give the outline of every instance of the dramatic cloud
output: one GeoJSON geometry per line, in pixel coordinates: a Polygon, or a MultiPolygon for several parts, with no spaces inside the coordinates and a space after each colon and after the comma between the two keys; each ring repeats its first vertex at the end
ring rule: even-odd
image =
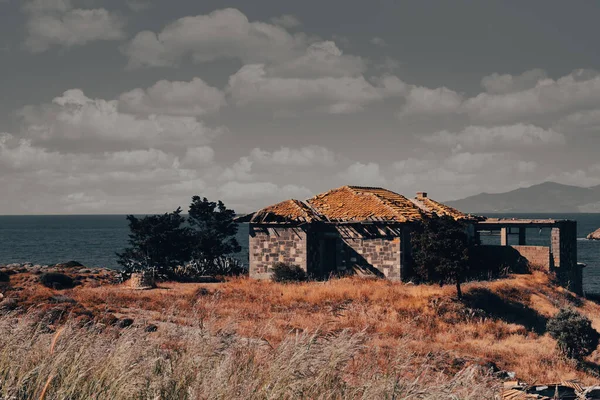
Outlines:
{"type": "Polygon", "coordinates": [[[124,23],[123,19],[102,8],[94,9],[74,9],[70,0],[35,0],[24,5],[24,11],[29,14],[26,26],[28,35],[24,44],[31,52],[43,52],[54,46],[71,47],[101,40],[118,40],[124,37],[123,27],[124,23]]]}
{"type": "Polygon", "coordinates": [[[520,91],[502,94],[494,94],[482,93],[473,98],[466,100],[463,106],[464,110],[475,119],[493,122],[504,121],[512,121],[543,116],[555,116],[578,109],[594,107],[600,103],[600,76],[591,71],[577,70],[570,74],[556,80],[549,79],[541,80],[532,88],[520,91]]]}
{"type": "Polygon", "coordinates": [[[435,89],[431,89],[424,87],[411,87],[406,98],[406,103],[400,111],[399,116],[402,117],[414,115],[447,114],[458,112],[463,101],[463,97],[458,93],[445,87],[435,89]]]}
{"type": "Polygon", "coordinates": [[[502,94],[520,91],[532,88],[536,86],[538,82],[547,78],[547,75],[545,71],[541,69],[533,69],[516,76],[505,74],[501,75],[496,72],[481,79],[481,85],[485,88],[488,93],[495,94],[502,94]]]}
{"type": "Polygon", "coordinates": [[[73,89],[54,99],[53,104],[41,107],[25,107],[21,113],[27,128],[27,133],[34,141],[47,143],[62,142],[64,146],[70,143],[83,143],[86,149],[80,148],[81,151],[98,151],[110,144],[116,144],[143,147],[184,147],[204,144],[220,133],[220,129],[209,128],[202,122],[192,117],[161,115],[151,115],[147,117],[138,117],[118,111],[118,100],[89,99],[80,89],[73,89]]]}
{"type": "Polygon", "coordinates": [[[389,77],[378,82],[384,86],[375,86],[363,77],[342,77],[336,78],[330,77],[310,79],[294,78],[281,78],[269,76],[265,70],[265,66],[261,64],[243,66],[238,72],[230,77],[228,91],[234,103],[239,106],[254,105],[270,105],[276,107],[290,105],[303,106],[333,114],[340,114],[358,111],[368,104],[398,93],[402,86],[399,80],[389,77]]]}
{"type": "Polygon", "coordinates": [[[517,124],[515,125],[490,127],[474,126],[470,126],[458,133],[452,133],[447,131],[443,131],[427,136],[423,137],[423,141],[433,144],[452,147],[457,146],[474,149],[508,147],[518,148],[520,146],[535,146],[551,144],[565,144],[565,139],[564,135],[553,130],[545,130],[537,126],[525,124],[517,124]]]}
{"type": "Polygon", "coordinates": [[[139,88],[123,94],[119,97],[119,110],[125,112],[144,115],[159,114],[181,116],[200,116],[216,112],[226,103],[224,93],[218,89],[210,86],[198,77],[189,82],[174,82],[163,80],[158,82],[150,88],[144,90],[139,88]]]}
{"type": "Polygon", "coordinates": [[[209,14],[182,18],[168,25],[159,33],[144,31],[137,34],[123,50],[129,58],[129,67],[160,67],[177,65],[185,58],[190,57],[195,62],[199,63],[223,59],[239,59],[245,63],[266,62],[291,59],[306,47],[306,39],[304,35],[291,35],[282,27],[262,22],[250,22],[246,16],[235,8],[213,11],[209,14]]]}
{"type": "Polygon", "coordinates": [[[595,108],[600,102],[600,75],[594,71],[586,70],[577,70],[568,75],[555,80],[542,77],[546,74],[541,70],[532,70],[518,76],[492,74],[481,81],[488,91],[467,99],[461,94],[445,87],[433,89],[422,87],[411,87],[406,99],[406,103],[400,111],[399,116],[420,115],[434,116],[438,115],[463,114],[476,123],[493,124],[511,122],[530,122],[535,119],[553,119],[577,110],[595,108]]]}

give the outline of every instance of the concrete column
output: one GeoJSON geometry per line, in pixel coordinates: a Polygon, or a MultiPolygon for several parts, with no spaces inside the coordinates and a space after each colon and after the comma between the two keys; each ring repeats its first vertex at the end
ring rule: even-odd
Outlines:
{"type": "Polygon", "coordinates": [[[518,244],[522,246],[525,245],[526,245],[526,228],[522,227],[521,227],[519,228],[518,229],[519,236],[518,244]]]}
{"type": "Polygon", "coordinates": [[[507,246],[508,244],[508,236],[509,228],[505,227],[502,227],[500,232],[501,240],[501,245],[503,246],[507,246]]]}

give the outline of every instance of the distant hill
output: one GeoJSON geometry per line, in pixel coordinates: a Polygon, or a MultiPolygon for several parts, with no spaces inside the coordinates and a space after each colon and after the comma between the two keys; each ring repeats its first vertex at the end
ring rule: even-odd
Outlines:
{"type": "Polygon", "coordinates": [[[473,213],[506,213],[537,212],[541,213],[554,212],[558,213],[591,212],[600,212],[600,185],[588,188],[565,185],[553,182],[547,182],[529,187],[517,189],[509,192],[492,194],[488,193],[483,193],[458,200],[445,202],[445,203],[462,211],[473,213]]]}

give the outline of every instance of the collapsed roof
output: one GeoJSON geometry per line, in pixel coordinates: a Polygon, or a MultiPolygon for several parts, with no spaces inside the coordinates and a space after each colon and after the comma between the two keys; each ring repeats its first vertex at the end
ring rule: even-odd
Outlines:
{"type": "Polygon", "coordinates": [[[372,222],[389,222],[400,223],[415,222],[434,215],[441,216],[450,216],[457,220],[476,220],[480,218],[463,213],[453,208],[428,198],[426,193],[419,193],[415,199],[409,199],[392,191],[377,187],[343,186],[318,195],[303,202],[298,200],[288,200],[269,206],[251,214],[238,218],[238,222],[267,223],[293,223],[328,222],[349,223],[372,222]]]}

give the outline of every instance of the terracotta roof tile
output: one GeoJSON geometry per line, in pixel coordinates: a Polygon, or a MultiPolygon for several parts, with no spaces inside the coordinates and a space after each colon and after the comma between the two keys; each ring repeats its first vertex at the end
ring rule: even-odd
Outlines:
{"type": "Polygon", "coordinates": [[[319,216],[308,206],[299,200],[290,199],[265,208],[251,215],[250,222],[280,222],[284,221],[307,222],[311,222],[319,219],[319,216]]]}
{"type": "Polygon", "coordinates": [[[343,222],[362,221],[387,221],[406,222],[421,219],[421,211],[413,203],[403,196],[385,189],[372,187],[344,186],[319,195],[307,200],[309,205],[326,220],[343,222]]]}
{"type": "Polygon", "coordinates": [[[241,222],[266,223],[327,221],[336,222],[354,222],[377,221],[396,222],[400,223],[418,221],[434,214],[441,216],[448,215],[456,219],[472,219],[473,217],[450,207],[425,197],[410,199],[392,191],[377,187],[344,186],[315,196],[303,202],[296,200],[289,200],[267,207],[252,214],[237,219],[241,222]]]}

